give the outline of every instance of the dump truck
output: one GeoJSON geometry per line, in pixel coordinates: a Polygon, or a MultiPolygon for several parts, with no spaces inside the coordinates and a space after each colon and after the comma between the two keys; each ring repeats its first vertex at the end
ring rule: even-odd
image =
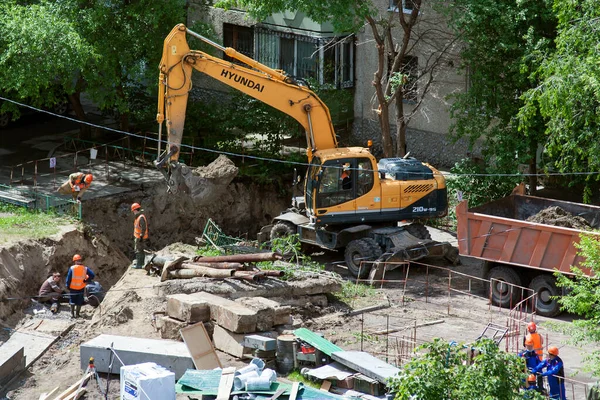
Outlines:
{"type": "Polygon", "coordinates": [[[524,292],[516,286],[530,288],[535,295],[535,303],[537,314],[550,317],[559,315],[560,307],[555,297],[563,294],[556,284],[555,271],[572,276],[571,266],[577,266],[589,275],[591,270],[582,267],[583,257],[579,255],[576,245],[580,240],[580,234],[589,231],[528,221],[529,217],[534,216],[550,207],[558,207],[574,216],[578,216],[584,219],[592,230],[600,227],[600,207],[589,205],[525,195],[524,186],[519,186],[511,195],[489,203],[469,209],[467,201],[460,202],[456,208],[457,221],[458,225],[457,234],[460,255],[483,260],[483,276],[490,280],[491,299],[494,304],[504,307],[512,307],[522,299],[524,292]]]}

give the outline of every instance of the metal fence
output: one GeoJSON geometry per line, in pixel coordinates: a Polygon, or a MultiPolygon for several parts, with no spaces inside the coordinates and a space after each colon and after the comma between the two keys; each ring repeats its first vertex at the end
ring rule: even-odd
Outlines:
{"type": "Polygon", "coordinates": [[[28,209],[34,211],[36,210],[48,213],[55,213],[61,215],[68,215],[81,220],[81,204],[71,199],[62,198],[46,194],[26,186],[9,186],[0,184],[0,202],[28,209]]]}

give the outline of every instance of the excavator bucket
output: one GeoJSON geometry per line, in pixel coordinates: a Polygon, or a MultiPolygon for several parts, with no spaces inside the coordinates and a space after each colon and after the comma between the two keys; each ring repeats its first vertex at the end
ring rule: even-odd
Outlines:
{"type": "Polygon", "coordinates": [[[412,235],[406,231],[401,231],[390,238],[394,246],[391,251],[385,254],[379,261],[397,262],[406,261],[415,261],[427,257],[444,257],[454,265],[458,265],[459,259],[458,250],[447,242],[440,242],[429,239],[420,239],[412,235]]]}

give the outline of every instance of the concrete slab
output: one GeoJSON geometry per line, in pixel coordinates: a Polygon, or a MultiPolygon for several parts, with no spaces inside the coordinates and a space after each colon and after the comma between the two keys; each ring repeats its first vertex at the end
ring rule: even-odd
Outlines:
{"type": "Polygon", "coordinates": [[[58,335],[50,335],[39,332],[19,331],[15,331],[8,340],[0,348],[0,360],[6,359],[14,354],[19,349],[23,348],[26,362],[24,367],[27,368],[34,362],[58,339],[58,335]]]}
{"type": "Polygon", "coordinates": [[[167,296],[167,315],[172,318],[178,319],[178,320],[190,323],[205,322],[210,320],[210,310],[207,302],[196,298],[187,294],[176,294],[174,295],[167,296]]]}
{"type": "Polygon", "coordinates": [[[22,346],[21,348],[14,350],[11,355],[9,351],[1,352],[0,357],[0,385],[11,378],[13,374],[24,369],[25,365],[24,349],[22,346]]]}
{"type": "Polygon", "coordinates": [[[120,361],[113,362],[112,369],[109,369],[111,354],[110,347],[112,347],[125,366],[149,362],[154,362],[174,372],[176,380],[180,378],[188,368],[194,368],[194,364],[185,344],[181,342],[121,336],[102,334],[80,346],[80,364],[83,371],[87,368],[90,356],[95,358],[95,364],[97,372],[119,374],[121,365],[120,361]]]}
{"type": "Polygon", "coordinates": [[[383,361],[378,359],[370,354],[365,352],[355,351],[342,351],[332,353],[331,357],[336,361],[348,367],[382,383],[385,383],[388,378],[397,375],[401,370],[383,361]]]}

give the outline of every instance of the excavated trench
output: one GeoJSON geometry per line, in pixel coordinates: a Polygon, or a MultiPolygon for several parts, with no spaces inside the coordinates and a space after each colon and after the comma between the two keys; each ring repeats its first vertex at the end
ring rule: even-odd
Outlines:
{"type": "Polygon", "coordinates": [[[35,296],[43,280],[53,271],[58,271],[66,275],[74,253],[80,253],[85,259],[86,264],[96,272],[98,280],[106,291],[118,281],[129,266],[133,256],[133,218],[130,211],[131,203],[136,202],[142,204],[148,219],[150,230],[149,249],[158,250],[172,243],[179,242],[195,244],[197,238],[201,237],[207,220],[211,218],[227,235],[254,238],[262,226],[271,222],[271,218],[287,208],[290,199],[274,186],[257,185],[234,180],[220,191],[217,198],[201,205],[188,196],[168,194],[164,182],[158,182],[153,186],[112,196],[83,200],[83,228],[74,226],[60,228],[61,232],[52,237],[39,240],[26,240],[0,248],[0,319],[5,324],[14,326],[22,315],[21,311],[30,305],[29,296],[35,296]]]}

